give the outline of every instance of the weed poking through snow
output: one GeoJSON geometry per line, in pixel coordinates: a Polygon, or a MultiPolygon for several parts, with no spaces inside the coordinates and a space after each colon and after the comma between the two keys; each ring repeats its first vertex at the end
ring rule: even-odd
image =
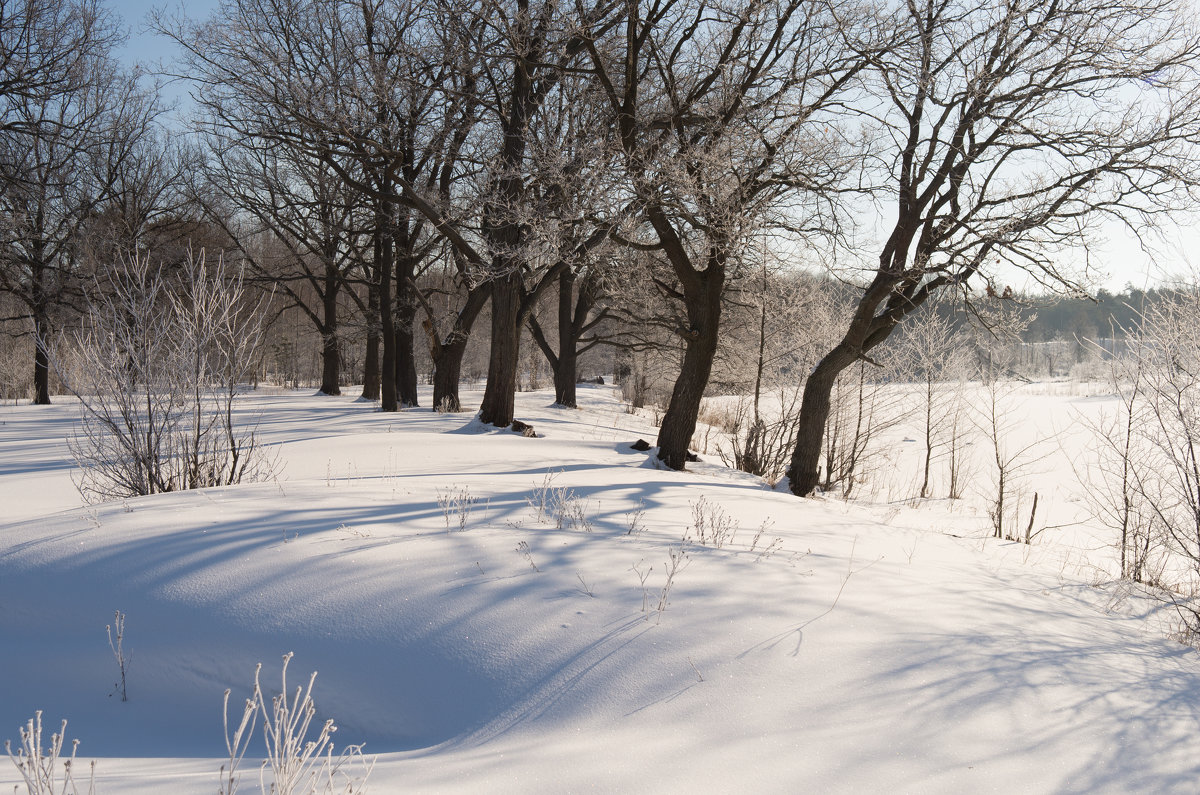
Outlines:
{"type": "Polygon", "coordinates": [[[702,495],[699,500],[691,503],[693,522],[690,528],[684,533],[683,541],[693,540],[692,532],[696,533],[693,539],[703,546],[709,546],[720,549],[732,542],[738,531],[738,523],[718,504],[709,502],[702,495]]]}
{"type": "Polygon", "coordinates": [[[556,525],[558,529],[572,529],[590,533],[593,529],[587,513],[587,500],[576,496],[572,491],[562,491],[558,496],[555,506],[556,525]]]}
{"type": "MultiPolygon", "coordinates": [[[[231,690],[227,688],[224,692],[223,719],[226,745],[229,758],[228,764],[221,767],[218,795],[233,795],[236,791],[238,783],[237,769],[253,736],[258,714],[257,688],[252,697],[245,700],[241,719],[236,730],[231,734],[229,728],[229,703],[231,690]]],[[[261,664],[256,669],[255,678],[257,682],[261,664]]]]}
{"type": "Polygon", "coordinates": [[[659,625],[663,614],[670,603],[670,597],[675,581],[676,576],[691,561],[682,546],[668,548],[668,559],[664,567],[666,578],[661,588],[657,592],[657,602],[652,606],[655,595],[654,590],[647,584],[654,567],[642,568],[643,559],[630,568],[638,576],[642,594],[642,604],[641,611],[648,621],[652,612],[656,615],[655,623],[659,625]]]}
{"type": "Polygon", "coordinates": [[[659,595],[659,599],[656,609],[656,625],[661,622],[662,615],[669,604],[669,599],[674,583],[675,578],[679,571],[686,567],[691,558],[684,552],[684,547],[668,547],[668,560],[665,565],[666,579],[659,595]]]}
{"type": "Polygon", "coordinates": [[[267,755],[260,771],[260,790],[275,795],[295,795],[299,793],[338,792],[348,795],[362,795],[375,761],[362,756],[362,745],[351,745],[335,757],[332,737],[337,728],[332,719],[326,719],[313,739],[307,739],[316,710],[312,695],[317,672],[312,672],[306,688],[298,686],[289,699],[286,671],[294,653],[283,654],[280,694],[273,696],[269,709],[260,683],[261,663],[256,667],[252,696],[245,701],[240,722],[231,735],[229,728],[228,710],[230,690],[224,694],[226,748],[229,754],[229,763],[221,768],[220,795],[234,795],[238,785],[237,769],[253,736],[257,717],[261,713],[267,755]],[[272,779],[269,787],[266,779],[268,769],[272,779]]]}
{"type": "Polygon", "coordinates": [[[642,521],[646,510],[644,500],[639,498],[637,505],[634,509],[625,514],[627,530],[625,535],[639,535],[647,529],[645,524],[642,521]]]}
{"type": "MultiPolygon", "coordinates": [[[[65,740],[67,721],[63,719],[59,733],[52,734],[49,747],[42,749],[42,711],[38,710],[35,715],[20,731],[21,746],[15,754],[10,741],[5,740],[5,751],[21,776],[29,795],[78,795],[79,791],[72,776],[79,740],[72,740],[70,758],[62,759],[62,751],[65,740]],[[62,774],[60,779],[58,770],[60,758],[62,762],[62,774]]],[[[94,792],[95,763],[93,760],[87,790],[89,794],[94,792]]]]}
{"type": "Polygon", "coordinates": [[[120,680],[114,686],[115,692],[119,692],[124,703],[127,699],[126,673],[128,660],[123,650],[123,640],[125,620],[125,615],[120,610],[115,611],[113,624],[105,625],[110,648],[118,665],[120,680]]]}
{"type": "Polygon", "coordinates": [[[540,570],[535,564],[532,558],[530,546],[526,540],[521,540],[516,548],[516,550],[526,561],[535,572],[540,572],[540,570]]]}
{"type": "Polygon", "coordinates": [[[592,532],[592,525],[588,513],[588,501],[576,495],[572,489],[554,486],[554,479],[558,473],[547,471],[541,483],[535,485],[527,501],[535,513],[535,518],[538,523],[549,523],[552,518],[558,530],[569,529],[592,532]]]}
{"type": "Polygon", "coordinates": [[[641,560],[630,569],[638,576],[642,593],[642,604],[641,611],[644,615],[648,611],[650,595],[650,590],[647,586],[647,581],[651,572],[654,570],[652,565],[644,571],[639,568],[645,561],[641,560]]]}
{"type": "Polygon", "coordinates": [[[773,519],[767,518],[757,529],[748,550],[753,553],[758,549],[755,561],[757,563],[770,557],[782,548],[783,541],[782,537],[776,536],[767,544],[759,549],[759,544],[768,530],[772,529],[774,525],[773,519]]]}
{"type": "Polygon", "coordinates": [[[465,486],[459,486],[444,492],[439,488],[437,492],[437,502],[443,513],[447,530],[451,530],[451,522],[452,518],[456,520],[460,531],[465,531],[472,511],[478,499],[470,494],[469,489],[465,486]]]}
{"type": "Polygon", "coordinates": [[[541,483],[535,485],[527,501],[536,514],[536,520],[539,524],[546,520],[552,515],[558,493],[563,491],[553,486],[553,481],[557,474],[548,470],[545,474],[541,483]]]}

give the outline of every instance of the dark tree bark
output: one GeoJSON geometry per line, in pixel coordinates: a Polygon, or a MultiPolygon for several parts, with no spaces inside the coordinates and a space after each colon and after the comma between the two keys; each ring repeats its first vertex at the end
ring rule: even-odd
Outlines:
{"type": "Polygon", "coordinates": [[[367,327],[362,398],[368,400],[379,400],[381,391],[380,360],[380,334],[378,324],[380,300],[374,279],[370,279],[368,286],[368,300],[367,327]]]}
{"type": "Polygon", "coordinates": [[[417,288],[415,280],[417,269],[424,255],[418,252],[417,246],[421,225],[413,222],[414,211],[400,205],[400,219],[396,225],[395,302],[395,339],[396,361],[395,373],[397,394],[400,405],[407,408],[419,406],[414,341],[414,320],[416,312],[414,292],[417,288]]]}
{"type": "Polygon", "coordinates": [[[578,408],[576,386],[578,378],[577,367],[577,356],[573,348],[568,347],[564,349],[563,355],[559,357],[557,362],[552,363],[555,391],[555,403],[566,408],[578,408]]]}
{"type": "Polygon", "coordinates": [[[434,388],[433,410],[445,412],[459,412],[463,410],[459,393],[462,363],[469,337],[463,336],[447,342],[441,346],[440,354],[435,361],[435,367],[433,375],[434,388]]]}
{"type": "Polygon", "coordinates": [[[456,315],[453,326],[444,340],[439,338],[435,327],[432,309],[424,302],[423,306],[430,315],[421,323],[429,341],[431,358],[434,365],[433,382],[433,407],[434,411],[458,412],[463,410],[459,394],[462,363],[473,326],[488,300],[488,290],[483,286],[477,286],[468,290],[463,308],[456,315]]]}
{"type": "Polygon", "coordinates": [[[338,303],[342,276],[331,269],[327,269],[325,276],[324,292],[322,297],[323,311],[322,323],[319,328],[322,338],[322,377],[320,390],[323,394],[334,396],[341,395],[340,384],[341,358],[340,353],[338,303]]]}
{"type": "Polygon", "coordinates": [[[820,482],[819,464],[825,428],[831,408],[831,394],[839,374],[853,363],[858,357],[845,345],[836,348],[822,359],[806,381],[801,408],[797,423],[797,439],[787,474],[790,489],[795,493],[810,494],[820,482]]]}
{"type": "Polygon", "coordinates": [[[707,270],[695,273],[692,285],[686,286],[689,329],[679,331],[686,341],[686,345],[680,373],[673,388],[672,395],[658,435],[659,459],[673,469],[682,470],[685,466],[689,445],[696,426],[701,402],[712,368],[718,344],[722,294],[724,286],[724,269],[714,262],[707,270]]]}
{"type": "Polygon", "coordinates": [[[559,352],[556,358],[547,357],[553,368],[556,404],[571,408],[577,408],[576,384],[578,379],[577,367],[578,357],[577,351],[578,337],[576,330],[573,295],[576,276],[572,270],[566,269],[559,278],[558,313],[558,334],[559,352]]]}
{"type": "Polygon", "coordinates": [[[491,343],[487,385],[480,409],[480,419],[483,423],[505,428],[513,422],[518,370],[522,307],[522,287],[520,273],[511,272],[493,281],[491,293],[491,343]]]}
{"type": "Polygon", "coordinates": [[[396,375],[396,386],[399,402],[402,407],[411,408],[419,406],[417,386],[418,382],[416,367],[413,327],[415,316],[415,308],[409,303],[403,302],[398,305],[395,327],[397,360],[396,375]]]}
{"type": "Polygon", "coordinates": [[[578,358],[597,343],[595,338],[581,347],[582,336],[608,316],[603,310],[594,317],[589,317],[599,298],[594,271],[588,270],[581,280],[572,269],[564,269],[558,278],[559,288],[557,306],[557,352],[550,344],[536,317],[531,313],[527,321],[532,337],[545,356],[554,374],[555,404],[570,408],[577,408],[578,358]]]}
{"type": "Polygon", "coordinates": [[[396,343],[392,293],[392,264],[394,249],[391,231],[391,205],[386,199],[378,202],[377,228],[374,234],[375,268],[379,301],[379,335],[382,348],[380,379],[381,411],[394,412],[399,410],[399,405],[396,384],[396,343]]]}
{"type": "Polygon", "coordinates": [[[33,315],[35,349],[34,374],[34,405],[47,405],[51,404],[49,385],[49,360],[47,347],[50,337],[50,325],[48,316],[44,308],[35,308],[33,315]]]}

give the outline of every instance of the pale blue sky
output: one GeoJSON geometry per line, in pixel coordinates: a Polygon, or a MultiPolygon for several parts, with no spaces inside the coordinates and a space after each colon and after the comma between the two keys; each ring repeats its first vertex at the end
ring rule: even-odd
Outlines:
{"type": "MultiPolygon", "coordinates": [[[[165,8],[170,14],[183,14],[194,19],[202,19],[208,17],[218,5],[218,0],[108,0],[102,0],[107,7],[120,17],[122,25],[129,33],[128,43],[118,54],[127,65],[140,64],[149,71],[156,71],[160,64],[167,68],[178,55],[177,48],[168,39],[146,30],[146,17],[152,10],[165,8]]],[[[187,87],[179,82],[165,87],[164,92],[169,101],[179,103],[181,112],[187,109],[187,87]]]]}
{"type": "Polygon", "coordinates": [[[129,42],[122,54],[128,63],[136,62],[153,63],[161,59],[171,59],[175,54],[175,49],[168,41],[154,34],[144,31],[147,13],[156,8],[164,8],[173,13],[180,11],[192,18],[205,18],[217,7],[217,0],[190,0],[186,2],[157,0],[106,0],[105,5],[118,15],[130,33],[129,42]]]}

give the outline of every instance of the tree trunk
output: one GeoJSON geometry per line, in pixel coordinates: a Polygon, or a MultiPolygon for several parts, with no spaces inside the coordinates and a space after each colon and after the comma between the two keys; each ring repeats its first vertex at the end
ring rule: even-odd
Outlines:
{"type": "Polygon", "coordinates": [[[926,388],[925,403],[925,449],[922,484],[920,488],[919,496],[923,499],[929,497],[929,490],[931,471],[931,466],[934,449],[933,427],[934,417],[934,407],[933,403],[934,395],[934,382],[932,373],[926,373],[925,384],[926,388]]]}
{"type": "Polygon", "coordinates": [[[820,456],[826,423],[831,409],[831,394],[838,375],[856,359],[843,342],[823,358],[806,381],[797,426],[797,438],[787,475],[791,492],[798,496],[807,496],[818,486],[820,456]]]}
{"type": "Polygon", "coordinates": [[[479,286],[468,291],[465,304],[458,314],[453,328],[445,341],[438,341],[431,318],[422,323],[429,337],[434,370],[433,375],[433,407],[435,411],[456,412],[463,411],[459,395],[462,363],[473,326],[488,299],[488,291],[479,286]]]}
{"type": "Polygon", "coordinates": [[[397,360],[396,373],[396,387],[400,404],[405,408],[418,407],[417,378],[413,332],[414,309],[410,306],[400,305],[395,329],[397,360]]]}
{"type": "Polygon", "coordinates": [[[895,276],[881,271],[860,298],[845,334],[837,345],[823,357],[806,381],[797,426],[797,437],[787,474],[790,491],[797,496],[808,496],[819,484],[819,464],[825,428],[831,408],[831,395],[839,374],[866,353],[886,340],[903,317],[920,306],[924,299],[914,302],[910,300],[906,307],[891,307],[886,315],[876,318],[876,312],[880,305],[896,296],[898,282],[895,276]]]}
{"type": "Polygon", "coordinates": [[[557,360],[550,362],[554,368],[555,402],[559,405],[571,408],[577,408],[576,384],[577,380],[577,356],[578,336],[576,329],[574,306],[574,288],[576,280],[575,274],[571,269],[563,270],[559,280],[558,313],[558,331],[559,347],[557,360]]]}
{"type": "Polygon", "coordinates": [[[327,327],[322,332],[322,379],[320,393],[331,396],[341,395],[340,384],[340,359],[339,342],[336,332],[327,331],[327,327]]]}
{"type": "Polygon", "coordinates": [[[435,411],[450,412],[463,411],[459,395],[462,363],[467,345],[468,337],[457,338],[442,345],[434,364],[433,407],[435,411]]]}
{"type": "Polygon", "coordinates": [[[378,325],[379,313],[379,296],[375,284],[371,283],[369,287],[368,304],[368,325],[366,341],[366,349],[362,398],[368,400],[380,400],[380,337],[378,325]]]}
{"type": "Polygon", "coordinates": [[[35,351],[34,374],[34,405],[50,405],[49,376],[49,365],[48,348],[50,331],[49,326],[49,320],[44,309],[39,309],[34,311],[34,333],[35,351]]]}
{"type": "Polygon", "coordinates": [[[577,359],[574,348],[570,347],[562,351],[558,359],[558,365],[554,371],[555,403],[566,408],[577,408],[577,394],[576,390],[577,376],[577,359]]]}
{"type": "Polygon", "coordinates": [[[684,469],[691,439],[695,430],[701,402],[711,371],[717,348],[720,320],[722,279],[713,277],[703,272],[697,282],[698,295],[688,298],[688,313],[691,326],[687,333],[687,342],[680,373],[675,383],[669,405],[663,419],[657,441],[659,449],[658,456],[668,467],[678,470],[684,469]]]}
{"type": "Polygon", "coordinates": [[[412,231],[409,224],[409,212],[403,209],[401,221],[397,226],[395,274],[396,366],[396,387],[400,405],[407,408],[418,407],[417,378],[414,341],[414,320],[416,313],[415,297],[411,295],[418,262],[413,250],[414,243],[412,231]]]}
{"type": "Polygon", "coordinates": [[[492,312],[491,330],[492,334],[487,383],[480,411],[480,421],[498,427],[508,427],[513,420],[519,358],[519,349],[521,326],[521,275],[513,268],[506,275],[493,281],[491,290],[492,312]]]}
{"type": "Polygon", "coordinates": [[[320,329],[322,336],[322,370],[321,393],[332,396],[340,395],[340,374],[341,366],[339,345],[338,290],[339,280],[336,274],[327,272],[325,280],[325,288],[323,298],[323,322],[320,329]]]}
{"type": "Polygon", "coordinates": [[[385,412],[398,412],[399,406],[396,384],[396,343],[392,293],[392,264],[394,252],[390,229],[391,223],[391,203],[383,200],[378,210],[374,249],[376,257],[379,303],[380,336],[383,347],[380,378],[381,410],[385,412]]]}

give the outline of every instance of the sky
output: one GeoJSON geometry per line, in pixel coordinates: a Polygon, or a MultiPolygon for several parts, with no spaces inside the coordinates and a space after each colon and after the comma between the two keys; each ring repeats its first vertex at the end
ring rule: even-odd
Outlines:
{"type": "Polygon", "coordinates": [[[1143,289],[1165,282],[1184,280],[1195,282],[1200,264],[1200,220],[1193,215],[1182,216],[1174,223],[1167,223],[1156,233],[1152,232],[1144,236],[1148,251],[1143,250],[1142,245],[1129,231],[1115,224],[1108,225],[1105,231],[1109,243],[1095,251],[1093,260],[1108,276],[1099,286],[1111,292],[1119,292],[1128,286],[1143,289]]]}
{"type": "MultiPolygon", "coordinates": [[[[165,9],[171,16],[179,13],[193,19],[204,19],[218,7],[218,0],[195,0],[167,2],[160,0],[107,0],[105,5],[119,16],[129,35],[126,45],[118,54],[129,67],[138,64],[151,71],[170,64],[178,55],[178,48],[167,39],[147,29],[147,17],[154,9],[165,9]]],[[[173,100],[186,101],[186,87],[176,85],[166,87],[167,95],[173,100]]]]}

